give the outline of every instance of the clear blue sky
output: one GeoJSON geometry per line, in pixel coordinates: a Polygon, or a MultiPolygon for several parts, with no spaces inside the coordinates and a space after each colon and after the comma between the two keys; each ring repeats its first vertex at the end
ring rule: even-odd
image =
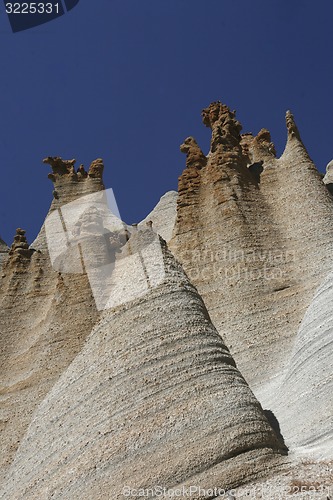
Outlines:
{"type": "Polygon", "coordinates": [[[195,136],[206,153],[209,142],[209,131],[201,123],[200,110],[214,100],[220,100],[236,110],[244,130],[256,133],[264,126],[271,131],[278,153],[282,152],[286,134],[284,122],[285,111],[290,108],[294,113],[308,151],[321,171],[332,158],[333,126],[333,4],[332,0],[235,0],[80,0],[78,6],[64,16],[40,27],[13,35],[4,11],[4,4],[0,3],[0,56],[1,60],[0,97],[0,150],[1,172],[0,197],[0,234],[10,244],[17,226],[27,229],[29,242],[33,240],[46,215],[52,196],[52,183],[47,179],[48,167],[40,161],[47,155],[75,158],[86,166],[97,157],[105,158],[105,185],[114,189],[121,215],[128,224],[142,219],[166,191],[177,188],[177,179],[185,165],[185,158],[179,151],[179,145],[188,134],[195,136]]]}

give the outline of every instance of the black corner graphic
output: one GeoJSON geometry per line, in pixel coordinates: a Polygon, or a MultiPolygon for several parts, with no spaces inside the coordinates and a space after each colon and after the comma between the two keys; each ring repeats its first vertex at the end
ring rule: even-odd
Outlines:
{"type": "MultiPolygon", "coordinates": [[[[4,0],[5,7],[13,33],[33,28],[51,21],[65,14],[65,11],[62,0],[40,0],[36,2],[30,1],[24,1],[4,0]]],[[[79,0],[64,0],[65,6],[67,11],[72,10],[79,2],[79,0]]]]}

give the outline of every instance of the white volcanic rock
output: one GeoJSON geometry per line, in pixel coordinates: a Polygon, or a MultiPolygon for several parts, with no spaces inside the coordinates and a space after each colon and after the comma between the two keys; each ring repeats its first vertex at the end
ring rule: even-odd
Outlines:
{"type": "Polygon", "coordinates": [[[176,209],[177,205],[178,192],[174,191],[169,191],[163,195],[158,203],[155,207],[152,212],[150,212],[144,220],[139,223],[139,227],[145,227],[147,222],[151,221],[153,224],[153,230],[163,238],[167,242],[171,239],[173,230],[176,221],[177,211],[176,209]]]}
{"type": "MultiPolygon", "coordinates": [[[[51,498],[55,499],[74,498],[101,500],[107,498],[117,499],[124,498],[123,487],[150,488],[160,485],[168,489],[178,485],[200,485],[205,488],[221,485],[229,487],[277,467],[282,460],[278,450],[282,447],[268,423],[259,404],[236,367],[230,354],[211,322],[203,301],[160,239],[165,268],[165,278],[162,284],[151,289],[145,296],[106,312],[93,330],[82,350],[44,400],[33,417],[27,434],[18,450],[2,494],[6,500],[21,498],[51,498]]],[[[155,233],[147,230],[132,237],[149,244],[155,233]]]]}
{"type": "Polygon", "coordinates": [[[333,184],[333,160],[331,160],[327,165],[326,170],[326,174],[323,179],[323,182],[326,184],[333,184]]]}
{"type": "Polygon", "coordinates": [[[258,394],[262,399],[271,400],[271,406],[280,423],[282,433],[288,446],[294,451],[313,455],[320,459],[332,459],[333,427],[332,399],[333,389],[332,355],[333,349],[333,316],[332,312],[333,296],[333,273],[330,273],[316,293],[307,311],[301,324],[294,343],[293,351],[288,363],[288,370],[277,390],[273,392],[269,390],[265,396],[258,394]]]}

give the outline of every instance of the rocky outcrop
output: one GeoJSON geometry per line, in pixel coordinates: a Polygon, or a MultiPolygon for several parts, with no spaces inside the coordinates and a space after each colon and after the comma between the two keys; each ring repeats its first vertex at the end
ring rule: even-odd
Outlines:
{"type": "Polygon", "coordinates": [[[255,138],[250,134],[240,135],[241,126],[234,114],[222,103],[214,103],[202,112],[204,124],[212,129],[211,147],[205,167],[191,171],[187,166],[179,180],[179,194],[176,225],[170,247],[203,297],[214,323],[233,354],[240,369],[254,389],[280,375],[286,369],[297,329],[319,283],[330,270],[330,258],[333,240],[333,207],[332,198],[323,183],[321,177],[306,151],[292,115],[288,112],[286,118],[288,141],[283,155],[278,160],[268,131],[263,128],[255,138]]]}
{"type": "Polygon", "coordinates": [[[207,162],[207,158],[206,157],[198,145],[196,141],[193,137],[188,137],[180,147],[180,151],[187,155],[186,164],[187,168],[193,168],[200,169],[206,166],[207,162]]]}
{"type": "Polygon", "coordinates": [[[16,266],[20,263],[29,262],[34,252],[34,249],[29,248],[29,243],[28,245],[27,239],[25,235],[26,231],[20,228],[16,229],[16,234],[14,238],[14,241],[9,251],[9,256],[11,257],[10,262],[12,266],[16,266]]]}
{"type": "MultiPolygon", "coordinates": [[[[265,254],[274,247],[277,251],[278,231],[270,215],[270,209],[259,188],[258,176],[254,175],[248,165],[250,152],[243,154],[244,144],[240,135],[241,126],[235,117],[235,113],[220,103],[214,103],[203,112],[204,123],[212,129],[212,139],[206,167],[189,173],[189,168],[185,169],[179,180],[179,194],[176,225],[173,238],[170,243],[171,248],[202,295],[215,324],[235,356],[246,377],[252,382],[263,377],[264,366],[262,362],[262,356],[268,356],[268,343],[272,343],[272,338],[267,336],[267,325],[262,325],[260,331],[254,321],[256,317],[263,321],[262,311],[266,309],[265,298],[270,295],[272,288],[281,286],[265,254]],[[249,350],[253,350],[255,345],[261,345],[261,360],[254,355],[251,359],[251,367],[248,363],[249,350]],[[271,281],[266,279],[266,275],[273,276],[271,281]],[[263,352],[267,343],[267,353],[263,352]],[[254,299],[254,290],[258,294],[254,299]]],[[[254,140],[259,150],[261,140],[254,140]]],[[[253,153],[253,164],[259,162],[253,153]]],[[[269,158],[274,159],[272,151],[269,158]]]]}
{"type": "MultiPolygon", "coordinates": [[[[181,268],[168,251],[163,240],[158,240],[163,257],[165,274],[163,282],[144,296],[114,309],[107,310],[93,330],[81,352],[49,393],[34,416],[28,432],[17,453],[4,490],[5,499],[24,498],[109,498],[124,498],[123,487],[150,488],[160,484],[167,489],[175,486],[200,484],[204,489],[219,484],[227,488],[277,467],[285,450],[268,423],[262,409],[238,370],[228,350],[212,324],[203,302],[181,268]]],[[[133,246],[147,246],[158,238],[151,230],[142,230],[131,236],[133,246]]]]}
{"type": "Polygon", "coordinates": [[[90,332],[98,316],[87,277],[79,275],[59,275],[46,265],[42,255],[35,252],[28,267],[6,272],[2,282],[0,320],[1,327],[0,350],[0,404],[1,408],[0,417],[1,438],[0,449],[0,484],[31,421],[33,413],[49,391],[80,350],[86,337],[90,332]]]}
{"type": "Polygon", "coordinates": [[[43,160],[43,163],[51,165],[52,171],[48,176],[55,184],[60,185],[66,182],[74,181],[77,182],[90,178],[90,179],[97,178],[102,179],[103,171],[104,169],[103,160],[101,159],[94,160],[91,164],[88,172],[86,172],[83,165],[81,164],[77,172],[75,168],[76,159],[68,160],[64,160],[59,157],[48,157],[43,160]]]}
{"type": "MultiPolygon", "coordinates": [[[[48,215],[56,210],[60,210],[62,206],[82,197],[105,189],[102,178],[104,167],[102,159],[98,159],[92,162],[87,173],[82,164],[76,171],[75,166],[76,160],[64,160],[59,157],[46,157],[43,162],[51,166],[52,171],[48,176],[53,183],[54,187],[53,194],[53,200],[48,215]]],[[[36,239],[32,244],[33,249],[47,251],[47,244],[45,232],[45,226],[44,224],[36,239]]]]}

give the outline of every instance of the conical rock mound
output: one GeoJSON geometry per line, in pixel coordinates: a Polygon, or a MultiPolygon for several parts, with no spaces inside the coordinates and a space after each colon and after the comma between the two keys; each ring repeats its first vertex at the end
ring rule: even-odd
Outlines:
{"type": "MultiPolygon", "coordinates": [[[[150,488],[159,485],[170,488],[176,485],[200,485],[206,488],[216,486],[229,487],[261,474],[280,463],[282,446],[268,423],[261,407],[235,365],[234,360],[211,322],[203,301],[178,264],[160,239],[165,275],[162,283],[151,288],[145,295],[107,311],[96,325],[82,350],[50,392],[34,415],[28,432],[17,453],[4,490],[3,498],[82,498],[87,499],[124,498],[123,487],[150,488]]],[[[144,247],[157,238],[150,229],[130,237],[144,247]]]]}

